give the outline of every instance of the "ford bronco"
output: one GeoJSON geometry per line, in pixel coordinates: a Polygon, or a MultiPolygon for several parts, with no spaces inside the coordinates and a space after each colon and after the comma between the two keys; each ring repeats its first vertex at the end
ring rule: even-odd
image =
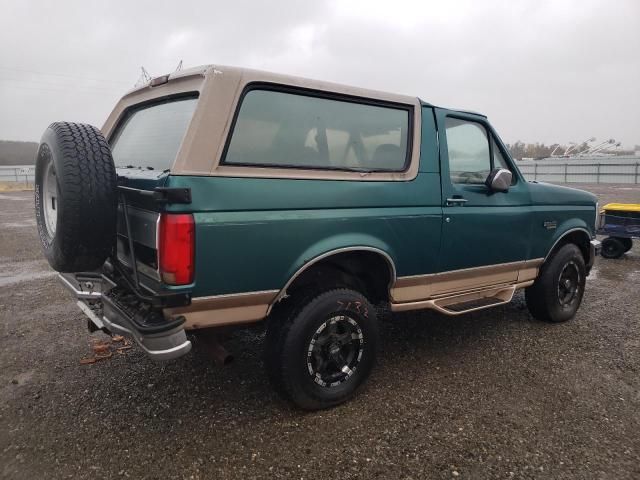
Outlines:
{"type": "Polygon", "coordinates": [[[101,131],[89,125],[63,122],[51,124],[43,135],[37,156],[35,205],[38,228],[44,254],[95,329],[128,335],[153,359],[169,360],[190,352],[192,334],[265,321],[265,369],[277,390],[303,409],[327,408],[347,400],[371,373],[379,341],[379,305],[395,312],[428,308],[451,317],[510,302],[516,290],[525,289],[526,304],[535,319],[563,323],[577,313],[599,245],[595,238],[596,198],[585,191],[526,181],[485,115],[437,107],[417,98],[238,68],[207,66],[165,75],[127,93],[114,108],[101,131]]]}

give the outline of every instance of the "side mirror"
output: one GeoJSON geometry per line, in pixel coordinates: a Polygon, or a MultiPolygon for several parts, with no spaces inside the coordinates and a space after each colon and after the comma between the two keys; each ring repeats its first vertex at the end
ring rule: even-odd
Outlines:
{"type": "Polygon", "coordinates": [[[500,168],[492,170],[485,181],[485,185],[493,192],[507,192],[511,184],[512,178],[512,172],[506,169],[500,168]]]}

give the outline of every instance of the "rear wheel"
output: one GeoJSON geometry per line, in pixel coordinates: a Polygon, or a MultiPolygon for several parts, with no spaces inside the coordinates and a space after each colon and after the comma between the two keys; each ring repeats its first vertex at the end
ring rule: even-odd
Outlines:
{"type": "Polygon", "coordinates": [[[621,237],[619,238],[618,238],[622,243],[624,247],[624,252],[628,252],[632,248],[633,244],[633,242],[631,238],[626,238],[628,237],[623,238],[621,237]]]}
{"type": "Polygon", "coordinates": [[[625,249],[625,245],[622,238],[610,237],[604,239],[602,243],[601,254],[604,258],[612,259],[616,259],[621,257],[627,250],[625,249]]]}
{"type": "Polygon", "coordinates": [[[279,393],[302,409],[315,410],[335,406],[349,399],[368,377],[375,362],[379,334],[375,309],[363,295],[351,289],[341,288],[310,296],[302,296],[288,307],[284,308],[271,319],[267,333],[267,350],[266,365],[269,376],[279,393]]]}
{"type": "Polygon", "coordinates": [[[555,252],[552,256],[542,267],[538,277],[532,286],[527,288],[525,292],[526,303],[531,314],[537,319],[552,322],[561,322],[566,321],[574,317],[581,303],[584,293],[586,281],[586,271],[584,259],[579,248],[573,244],[565,244],[555,252]]]}

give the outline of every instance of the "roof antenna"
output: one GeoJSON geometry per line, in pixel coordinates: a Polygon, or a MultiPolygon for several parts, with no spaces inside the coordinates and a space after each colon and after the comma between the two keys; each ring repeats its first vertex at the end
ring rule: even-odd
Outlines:
{"type": "Polygon", "coordinates": [[[147,83],[151,80],[151,76],[149,74],[143,66],[141,66],[141,73],[138,79],[135,84],[135,87],[141,86],[146,84],[147,83]]]}
{"type": "Polygon", "coordinates": [[[183,67],[183,62],[184,61],[180,60],[178,65],[174,71],[177,72],[177,71],[181,71],[183,67]]]}

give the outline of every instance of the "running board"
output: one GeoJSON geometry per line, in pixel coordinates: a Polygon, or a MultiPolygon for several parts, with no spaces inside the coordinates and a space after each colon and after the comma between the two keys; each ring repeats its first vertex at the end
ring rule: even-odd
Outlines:
{"type": "Polygon", "coordinates": [[[437,311],[446,315],[458,315],[488,308],[508,303],[511,301],[516,289],[524,285],[510,285],[479,289],[465,293],[446,296],[438,298],[413,302],[394,304],[391,305],[391,310],[395,312],[423,309],[432,309],[437,311]]]}

